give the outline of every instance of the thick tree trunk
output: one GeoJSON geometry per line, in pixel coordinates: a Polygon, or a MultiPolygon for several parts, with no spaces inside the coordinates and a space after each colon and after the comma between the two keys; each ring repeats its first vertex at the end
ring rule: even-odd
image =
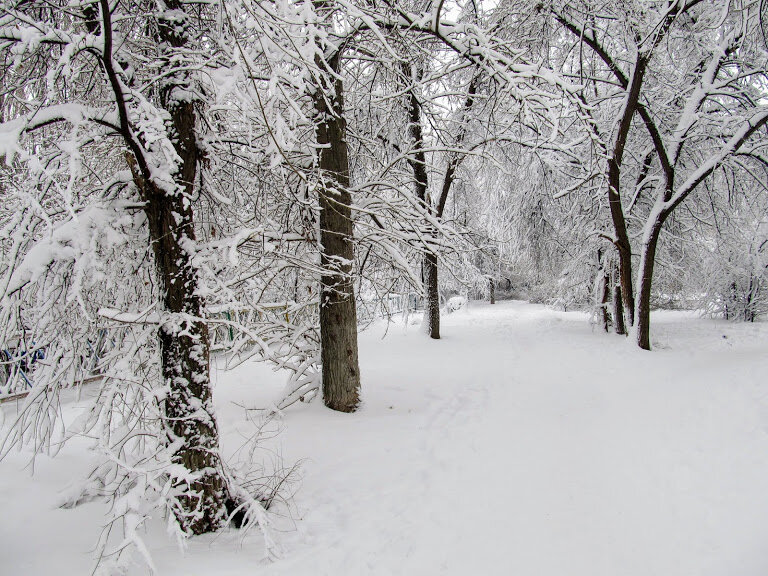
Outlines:
{"type": "Polygon", "coordinates": [[[427,252],[424,257],[426,303],[423,323],[430,338],[436,339],[440,339],[440,308],[438,282],[438,260],[436,255],[431,252],[427,252]]]}
{"type": "Polygon", "coordinates": [[[198,273],[188,248],[195,239],[193,211],[190,199],[193,190],[198,159],[194,133],[195,116],[192,103],[183,103],[169,107],[177,137],[173,143],[182,160],[181,172],[174,175],[180,187],[176,193],[168,193],[141,176],[134,169],[134,178],[146,202],[145,210],[157,272],[161,319],[159,336],[162,375],[168,390],[161,406],[169,446],[176,447],[170,460],[188,470],[191,480],[180,481],[174,488],[180,492],[181,509],[174,511],[183,530],[194,535],[217,530],[225,521],[228,492],[219,455],[219,439],[212,401],[209,373],[209,342],[207,326],[203,319],[203,304],[198,292],[198,273]]]}
{"type": "MultiPolygon", "coordinates": [[[[173,446],[172,462],[181,466],[189,473],[173,487],[179,494],[180,509],[173,510],[183,530],[191,534],[200,534],[216,530],[225,523],[228,489],[219,453],[219,438],[212,400],[209,372],[209,340],[207,326],[203,319],[203,302],[198,293],[198,274],[189,249],[195,238],[192,201],[200,156],[195,133],[196,121],[195,104],[187,98],[177,98],[177,91],[189,92],[188,80],[183,74],[167,78],[160,94],[161,105],[170,113],[173,129],[171,140],[182,162],[173,177],[178,189],[173,191],[165,190],[155,183],[146,167],[147,159],[130,156],[135,180],[146,202],[145,211],[157,270],[161,320],[159,336],[162,375],[167,388],[161,407],[169,447],[173,446]]],[[[186,45],[185,21],[177,16],[184,9],[177,0],[168,0],[167,8],[178,11],[170,22],[159,19],[158,41],[169,48],[169,57],[186,45]]],[[[109,42],[111,51],[111,25],[107,14],[108,4],[102,2],[103,19],[110,36],[109,42]]],[[[124,135],[130,144],[129,129],[124,122],[124,135]]],[[[115,76],[109,62],[106,71],[115,76]]]]}
{"type": "Polygon", "coordinates": [[[176,512],[178,521],[184,530],[193,534],[211,532],[222,526],[226,518],[227,488],[219,455],[219,439],[212,400],[209,375],[209,343],[207,326],[202,319],[202,300],[195,292],[198,285],[197,272],[191,262],[191,254],[181,246],[187,240],[194,240],[191,208],[185,197],[156,194],[146,209],[162,295],[163,321],[159,330],[162,373],[169,390],[163,402],[164,416],[169,443],[174,445],[181,440],[172,457],[172,461],[183,466],[193,479],[175,486],[182,492],[180,499],[183,509],[176,512]]]}
{"type": "MultiPolygon", "coordinates": [[[[338,76],[339,54],[327,61],[328,74],[316,91],[314,98],[316,117],[316,137],[319,150],[319,167],[321,171],[321,185],[319,189],[321,262],[323,271],[321,279],[320,304],[321,358],[322,364],[322,389],[324,401],[329,408],[344,412],[353,412],[359,404],[360,379],[358,360],[357,321],[352,269],[354,260],[353,227],[345,120],[343,114],[343,85],[338,76]],[[332,74],[337,78],[331,82],[332,74]]],[[[326,62],[318,59],[317,63],[322,69],[326,69],[326,62]]]]}

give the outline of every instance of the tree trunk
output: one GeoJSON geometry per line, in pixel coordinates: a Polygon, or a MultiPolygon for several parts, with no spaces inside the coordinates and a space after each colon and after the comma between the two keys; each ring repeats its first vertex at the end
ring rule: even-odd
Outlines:
{"type": "Polygon", "coordinates": [[[738,297],[737,286],[735,281],[730,283],[729,288],[729,292],[728,296],[725,300],[724,313],[724,318],[727,320],[732,320],[735,316],[736,312],[738,309],[738,297]]]}
{"type": "Polygon", "coordinates": [[[489,290],[490,304],[495,304],[495,282],[493,277],[489,277],[489,290]]]}
{"type": "Polygon", "coordinates": [[[226,518],[227,488],[219,455],[219,439],[212,400],[209,375],[209,343],[207,326],[202,319],[202,300],[195,292],[198,285],[197,271],[191,262],[191,255],[182,246],[186,240],[194,240],[191,206],[185,197],[156,194],[146,209],[161,289],[163,316],[159,334],[163,378],[169,389],[163,404],[165,424],[170,445],[182,439],[171,460],[183,466],[194,479],[175,486],[183,492],[179,499],[184,509],[176,512],[178,521],[184,530],[192,534],[211,532],[222,526],[226,518]]]}
{"type": "Polygon", "coordinates": [[[750,274],[750,278],[748,290],[746,295],[746,299],[744,313],[744,320],[748,322],[755,322],[757,315],[757,306],[759,281],[754,274],[750,274]]]}
{"type": "MultiPolygon", "coordinates": [[[[173,510],[182,529],[191,535],[215,531],[225,523],[228,489],[219,453],[219,438],[212,400],[209,371],[209,335],[203,316],[203,302],[198,293],[199,277],[189,247],[195,241],[194,218],[192,201],[200,156],[195,133],[196,121],[195,104],[187,98],[176,98],[176,90],[189,92],[188,79],[181,74],[167,78],[160,94],[161,105],[169,112],[173,126],[172,143],[182,162],[173,177],[178,189],[170,193],[153,182],[146,169],[135,170],[135,157],[131,156],[134,179],[146,202],[145,211],[157,270],[161,320],[159,336],[162,375],[168,389],[161,406],[169,446],[175,446],[170,460],[188,471],[188,478],[176,482],[181,509],[173,510]]],[[[158,40],[169,48],[169,57],[186,43],[185,29],[177,13],[171,22],[159,19],[158,40]]],[[[171,10],[184,11],[179,1],[171,0],[166,5],[171,10]]],[[[102,2],[105,27],[111,31],[106,2],[102,2]]]]}
{"type": "Polygon", "coordinates": [[[619,283],[615,281],[613,289],[613,315],[615,323],[615,332],[620,335],[626,335],[626,327],[624,319],[623,301],[621,291],[621,287],[619,283]]]}
{"type": "MultiPolygon", "coordinates": [[[[408,107],[409,121],[408,132],[413,148],[413,154],[407,159],[414,175],[414,183],[415,195],[424,209],[429,212],[435,213],[428,200],[427,194],[428,186],[428,175],[426,167],[420,103],[414,89],[409,90],[408,107]]],[[[440,339],[440,317],[438,279],[438,260],[436,254],[427,251],[423,258],[424,286],[426,297],[426,303],[422,326],[424,330],[432,339],[440,339]]],[[[408,77],[412,77],[412,70],[409,64],[405,63],[402,67],[404,75],[408,77]]],[[[429,232],[432,227],[427,224],[428,232],[426,236],[430,239],[434,235],[429,232]]]]}
{"type": "Polygon", "coordinates": [[[647,58],[638,54],[632,74],[627,86],[623,111],[619,119],[611,155],[609,156],[607,166],[608,194],[609,205],[615,236],[615,242],[619,257],[619,277],[625,314],[625,321],[628,326],[634,325],[634,316],[635,306],[632,282],[631,246],[627,231],[620,192],[620,178],[622,161],[625,147],[631,127],[632,118],[636,110],[647,64],[647,58]]]}
{"type": "Polygon", "coordinates": [[[605,332],[609,332],[610,324],[610,317],[608,309],[610,296],[611,296],[610,283],[609,274],[603,270],[600,272],[602,275],[599,288],[601,301],[600,302],[600,309],[601,323],[605,332]]]}
{"type": "Polygon", "coordinates": [[[424,257],[426,303],[423,324],[426,327],[427,333],[432,339],[440,339],[440,308],[438,284],[438,260],[436,254],[429,252],[424,257]]]}
{"type": "Polygon", "coordinates": [[[319,167],[321,171],[321,184],[319,188],[321,262],[320,317],[322,376],[322,389],[325,405],[336,411],[353,412],[359,404],[360,379],[358,357],[356,306],[352,272],[354,253],[348,154],[346,138],[346,124],[343,114],[343,84],[337,75],[341,56],[337,53],[334,57],[324,60],[318,57],[316,63],[325,73],[314,95],[316,118],[315,132],[319,151],[319,167]]]}
{"type": "Polygon", "coordinates": [[[207,326],[203,319],[203,302],[197,293],[198,274],[189,251],[184,247],[195,240],[193,210],[189,197],[196,168],[196,153],[185,146],[194,143],[194,112],[191,104],[186,103],[173,108],[171,115],[179,136],[175,145],[183,160],[182,173],[175,176],[187,193],[168,194],[140,177],[137,182],[147,202],[145,209],[158,277],[161,320],[159,335],[162,374],[168,390],[162,405],[164,424],[167,431],[169,446],[181,441],[172,456],[172,461],[183,466],[194,479],[175,486],[182,494],[179,499],[183,509],[175,511],[179,523],[187,533],[200,534],[218,529],[224,523],[227,488],[219,455],[219,441],[211,394],[209,372],[209,340],[207,326]]]}
{"type": "Polygon", "coordinates": [[[643,243],[639,270],[638,287],[638,298],[636,315],[637,323],[637,342],[639,347],[646,350],[650,350],[650,308],[651,292],[656,250],[659,236],[663,222],[663,218],[658,218],[643,243]]]}
{"type": "Polygon", "coordinates": [[[627,326],[632,326],[635,320],[634,315],[635,304],[633,292],[632,267],[631,259],[632,255],[631,246],[627,231],[619,190],[620,168],[616,160],[612,157],[608,162],[609,204],[616,239],[616,248],[619,256],[618,273],[620,289],[620,294],[622,298],[622,307],[625,314],[621,322],[627,326]]]}

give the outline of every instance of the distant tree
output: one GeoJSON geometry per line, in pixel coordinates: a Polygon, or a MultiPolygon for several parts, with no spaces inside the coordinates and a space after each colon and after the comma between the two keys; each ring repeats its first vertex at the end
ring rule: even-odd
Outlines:
{"type": "Polygon", "coordinates": [[[709,314],[720,315],[729,320],[753,322],[759,317],[768,313],[768,198],[768,189],[763,178],[767,167],[763,164],[752,171],[740,170],[720,173],[711,188],[728,189],[728,195],[714,194],[714,190],[707,190],[706,201],[702,198],[696,232],[699,236],[693,256],[696,265],[689,270],[685,279],[688,285],[701,287],[700,291],[687,295],[687,300],[700,307],[709,314]]]}
{"type": "Polygon", "coordinates": [[[732,164],[737,153],[747,148],[753,157],[761,157],[766,140],[760,137],[768,120],[768,112],[760,95],[766,72],[764,51],[759,26],[759,11],[756,4],[737,6],[731,3],[693,0],[660,6],[629,6],[603,7],[598,11],[590,4],[551,4],[553,18],[579,43],[589,48],[596,58],[573,60],[580,76],[594,79],[595,97],[606,111],[613,100],[617,113],[604,114],[608,125],[596,129],[614,136],[606,151],[606,181],[613,228],[612,239],[618,251],[620,284],[626,318],[640,347],[650,349],[650,314],[652,282],[660,236],[670,215],[708,178],[723,165],[732,164]],[[628,142],[645,150],[634,170],[635,179],[628,198],[622,195],[621,178],[633,173],[624,166],[628,142]],[[626,212],[634,206],[644,214],[628,220],[626,212]],[[639,256],[637,276],[632,275],[632,255],[639,256]],[[638,237],[638,247],[633,249],[631,237],[638,237]],[[636,117],[640,127],[632,127],[636,117]],[[632,223],[641,223],[637,231],[632,223]]]}

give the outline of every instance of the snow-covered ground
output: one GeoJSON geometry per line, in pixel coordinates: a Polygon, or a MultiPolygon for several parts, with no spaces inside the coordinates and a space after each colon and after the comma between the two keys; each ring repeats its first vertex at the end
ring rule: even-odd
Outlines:
{"type": "MultiPolygon", "coordinates": [[[[556,312],[517,301],[491,305],[475,304],[444,318],[442,341],[430,341],[413,325],[391,324],[383,340],[383,324],[361,334],[362,410],[349,416],[328,411],[319,403],[295,405],[266,427],[269,436],[254,457],[270,466],[300,464],[301,479],[288,506],[278,506],[272,533],[283,553],[280,560],[266,563],[260,533],[231,531],[193,540],[183,556],[165,535],[161,518],[150,525],[147,538],[160,575],[411,575],[632,576],[764,576],[768,571],[768,323],[734,325],[677,312],[657,312],[653,318],[654,352],[642,352],[621,338],[591,329],[584,314],[556,312]]],[[[71,510],[58,509],[63,487],[87,470],[87,441],[77,439],[55,459],[39,458],[34,477],[24,467],[28,455],[15,453],[0,464],[0,573],[7,576],[88,575],[92,549],[103,521],[104,504],[93,502],[71,510]]],[[[282,389],[284,377],[252,363],[229,373],[217,372],[216,401],[226,451],[232,455],[254,432],[256,416],[244,408],[267,405],[282,389]]],[[[13,403],[2,408],[12,415],[13,403]]],[[[74,413],[75,401],[64,408],[74,413]]]]}

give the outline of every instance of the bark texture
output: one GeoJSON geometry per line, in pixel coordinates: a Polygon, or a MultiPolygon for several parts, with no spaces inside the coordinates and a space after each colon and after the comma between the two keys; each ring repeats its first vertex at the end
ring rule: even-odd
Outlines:
{"type": "Polygon", "coordinates": [[[334,410],[351,413],[359,405],[360,381],[358,354],[356,306],[352,271],[354,259],[353,228],[351,205],[348,153],[346,137],[346,124],[343,113],[343,85],[337,74],[340,58],[339,53],[327,60],[317,59],[318,67],[325,72],[314,95],[316,117],[315,130],[319,153],[319,167],[321,171],[321,184],[319,189],[321,261],[323,271],[321,279],[320,304],[321,357],[322,365],[322,389],[325,405],[334,410]]]}
{"type": "MultiPolygon", "coordinates": [[[[100,0],[105,39],[105,68],[117,100],[121,123],[121,133],[132,153],[128,155],[135,182],[143,197],[157,273],[161,319],[159,338],[162,374],[167,390],[161,408],[168,446],[173,447],[172,462],[181,466],[189,473],[174,486],[181,507],[173,511],[184,532],[200,534],[217,530],[225,523],[228,488],[219,454],[219,436],[213,408],[209,372],[209,343],[207,326],[203,319],[203,301],[197,293],[198,273],[188,248],[195,240],[192,201],[200,156],[196,141],[196,116],[193,103],[186,98],[176,98],[179,90],[189,93],[186,76],[177,74],[168,77],[160,93],[160,105],[169,112],[172,124],[171,140],[181,162],[173,176],[175,186],[171,190],[154,182],[142,148],[136,144],[125,111],[125,100],[112,63],[112,33],[108,1],[100,0]]],[[[171,20],[158,15],[158,44],[170,59],[176,50],[185,47],[187,37],[183,6],[176,0],[170,0],[165,7],[176,12],[171,20]]]]}
{"type": "Polygon", "coordinates": [[[490,304],[494,304],[496,303],[495,298],[495,283],[494,278],[490,277],[489,280],[489,292],[490,304]]]}
{"type": "Polygon", "coordinates": [[[650,327],[651,293],[655,260],[659,237],[666,218],[666,213],[662,212],[655,220],[644,239],[642,247],[638,279],[637,325],[636,330],[638,347],[650,351],[650,327]]]}
{"type": "MultiPolygon", "coordinates": [[[[616,334],[622,335],[626,335],[626,326],[624,320],[623,300],[622,297],[620,284],[614,280],[613,289],[613,309],[614,327],[616,334]]],[[[616,271],[614,275],[618,276],[618,271],[616,271]]]]}
{"type": "Polygon", "coordinates": [[[646,350],[650,350],[650,305],[652,281],[658,235],[656,235],[647,242],[643,247],[643,251],[641,255],[641,263],[638,282],[639,286],[637,308],[637,343],[639,347],[646,350]]]}
{"type": "Polygon", "coordinates": [[[424,258],[425,284],[426,296],[425,317],[423,321],[426,325],[428,334],[432,339],[440,339],[440,308],[438,284],[438,260],[436,255],[431,252],[427,252],[424,258]]]}
{"type": "Polygon", "coordinates": [[[605,271],[601,271],[601,276],[599,288],[600,296],[600,316],[601,324],[605,332],[609,332],[610,324],[610,315],[608,310],[610,298],[611,296],[609,275],[605,271]]]}
{"type": "MultiPolygon", "coordinates": [[[[408,99],[409,121],[408,131],[412,146],[413,152],[408,158],[408,162],[414,174],[414,187],[417,198],[427,212],[433,212],[428,196],[428,173],[426,167],[426,156],[424,150],[421,107],[415,88],[411,88],[408,99]]],[[[430,252],[425,252],[423,259],[423,278],[426,301],[423,323],[423,327],[429,338],[440,339],[440,318],[438,280],[438,263],[437,254],[430,252]]],[[[413,78],[410,64],[403,64],[403,70],[406,78],[413,78]]]]}
{"type": "Polygon", "coordinates": [[[163,403],[165,422],[169,444],[180,442],[171,460],[189,471],[193,480],[175,486],[182,494],[180,499],[183,509],[177,512],[177,518],[184,530],[193,534],[200,534],[216,530],[222,526],[226,517],[227,488],[219,455],[219,436],[213,408],[209,375],[209,345],[207,325],[200,319],[203,313],[201,300],[195,293],[197,285],[197,273],[186,250],[181,245],[184,239],[194,240],[191,209],[181,196],[171,197],[160,194],[153,194],[146,210],[149,220],[150,233],[162,292],[162,306],[166,320],[159,329],[159,336],[163,377],[168,387],[168,394],[163,403]]]}
{"type": "Polygon", "coordinates": [[[625,314],[625,323],[630,326],[634,325],[634,314],[635,306],[632,281],[631,244],[628,236],[625,218],[620,195],[620,180],[622,160],[633,117],[636,111],[647,65],[646,57],[638,54],[633,72],[626,87],[626,93],[623,112],[619,119],[617,132],[607,166],[608,194],[609,205],[615,236],[615,243],[619,258],[619,279],[625,314]]]}

